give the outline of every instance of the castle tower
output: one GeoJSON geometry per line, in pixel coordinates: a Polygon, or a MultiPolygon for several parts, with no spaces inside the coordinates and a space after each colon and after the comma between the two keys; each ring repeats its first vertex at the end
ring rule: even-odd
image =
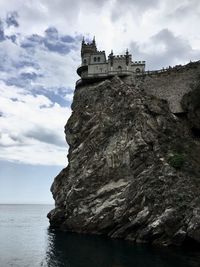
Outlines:
{"type": "Polygon", "coordinates": [[[94,37],[92,42],[90,43],[86,43],[84,39],[84,37],[82,42],[81,53],[82,65],[88,65],[90,61],[90,57],[92,53],[93,54],[97,52],[96,42],[95,41],[95,37],[94,37]]]}
{"type": "Polygon", "coordinates": [[[84,37],[83,38],[81,48],[81,65],[77,70],[77,74],[83,78],[83,77],[87,75],[88,71],[88,66],[90,63],[91,59],[91,55],[96,53],[97,51],[96,43],[95,40],[95,36],[93,39],[91,43],[86,43],[84,37]]]}

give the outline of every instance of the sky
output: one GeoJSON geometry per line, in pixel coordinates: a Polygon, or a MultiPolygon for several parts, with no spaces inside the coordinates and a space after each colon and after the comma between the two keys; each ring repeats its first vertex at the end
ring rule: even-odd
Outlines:
{"type": "Polygon", "coordinates": [[[51,0],[0,0],[0,7],[0,203],[54,203],[50,191],[50,187],[54,178],[67,164],[67,154],[68,146],[65,140],[64,127],[71,113],[70,107],[72,102],[75,83],[78,78],[76,71],[77,67],[80,63],[80,47],[83,35],[87,41],[92,40],[94,35],[99,50],[105,50],[108,56],[112,48],[115,54],[124,54],[127,48],[132,55],[133,60],[146,60],[146,70],[154,70],[198,60],[200,59],[200,34],[198,30],[200,23],[200,0],[100,0],[51,0]]]}

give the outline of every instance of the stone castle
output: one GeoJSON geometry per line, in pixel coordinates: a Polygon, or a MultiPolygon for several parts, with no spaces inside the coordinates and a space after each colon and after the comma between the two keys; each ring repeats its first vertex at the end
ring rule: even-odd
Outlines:
{"type": "Polygon", "coordinates": [[[87,79],[104,78],[111,77],[115,75],[120,76],[129,76],[135,73],[141,73],[145,71],[145,61],[132,61],[132,56],[127,49],[125,55],[114,55],[112,50],[107,59],[106,56],[105,51],[101,51],[97,50],[95,39],[90,43],[86,43],[84,38],[82,42],[81,53],[81,66],[78,67],[77,72],[79,76],[80,76],[82,80],[87,79]]]}
{"type": "Polygon", "coordinates": [[[128,84],[133,84],[141,90],[144,90],[148,95],[152,95],[160,99],[167,100],[170,109],[172,113],[177,114],[183,112],[181,105],[181,103],[183,96],[191,91],[199,81],[200,73],[200,61],[191,62],[185,65],[178,65],[173,67],[163,68],[159,70],[147,71],[145,69],[145,61],[132,61],[132,57],[127,50],[125,55],[121,55],[114,56],[112,51],[106,60],[106,56],[105,51],[98,51],[95,40],[87,44],[83,38],[81,49],[81,66],[78,67],[77,72],[81,78],[76,83],[76,87],[86,85],[117,76],[119,77],[128,84]]]}

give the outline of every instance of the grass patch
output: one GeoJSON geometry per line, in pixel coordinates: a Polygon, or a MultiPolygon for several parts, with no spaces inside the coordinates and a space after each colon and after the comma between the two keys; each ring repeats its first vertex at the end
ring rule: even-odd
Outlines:
{"type": "Polygon", "coordinates": [[[169,164],[176,169],[181,169],[185,162],[185,160],[183,154],[177,153],[174,154],[169,157],[169,164]]]}

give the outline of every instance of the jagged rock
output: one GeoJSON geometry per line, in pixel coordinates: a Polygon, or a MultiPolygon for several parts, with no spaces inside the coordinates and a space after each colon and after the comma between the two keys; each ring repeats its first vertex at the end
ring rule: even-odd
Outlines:
{"type": "Polygon", "coordinates": [[[168,245],[172,244],[179,245],[185,242],[188,238],[200,242],[199,210],[200,206],[200,158],[198,157],[200,149],[200,143],[192,138],[187,120],[177,117],[169,111],[167,102],[147,95],[136,86],[127,84],[120,79],[116,78],[91,85],[76,88],[72,108],[73,112],[65,128],[66,139],[69,145],[68,166],[55,179],[51,189],[55,200],[56,207],[48,215],[51,226],[64,230],[85,233],[105,234],[114,238],[120,237],[138,242],[146,242],[155,244],[168,245]],[[178,154],[183,155],[184,161],[180,167],[176,169],[170,162],[170,158],[178,154]]]}
{"type": "Polygon", "coordinates": [[[181,102],[184,112],[186,112],[189,123],[194,135],[195,135],[198,137],[200,137],[200,81],[195,87],[195,89],[188,93],[184,95],[181,102]]]}

